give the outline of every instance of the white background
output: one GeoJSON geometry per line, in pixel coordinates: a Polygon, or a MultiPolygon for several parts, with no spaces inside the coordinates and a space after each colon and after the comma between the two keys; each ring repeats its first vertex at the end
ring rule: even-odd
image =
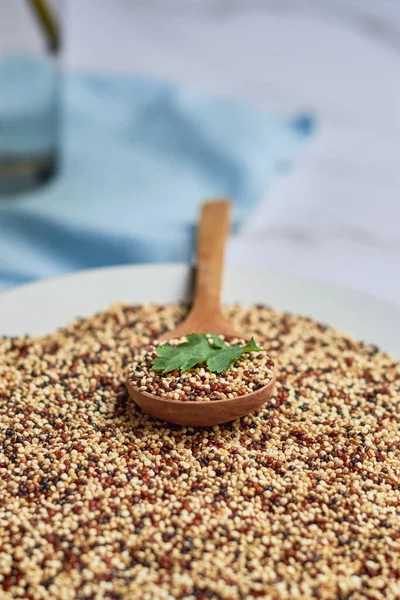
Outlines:
{"type": "MultiPolygon", "coordinates": [[[[231,264],[263,266],[348,285],[400,304],[400,0],[69,0],[65,0],[65,60],[68,67],[157,74],[193,85],[202,90],[233,96],[282,113],[301,110],[313,111],[318,121],[318,134],[293,173],[278,181],[252,214],[243,229],[231,242],[228,259],[231,264]]],[[[0,0],[0,6],[13,0],[0,0]]]]}

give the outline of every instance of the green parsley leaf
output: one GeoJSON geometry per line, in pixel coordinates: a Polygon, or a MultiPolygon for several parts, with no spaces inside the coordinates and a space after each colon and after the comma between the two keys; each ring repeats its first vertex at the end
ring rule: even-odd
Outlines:
{"type": "Polygon", "coordinates": [[[261,350],[256,344],[252,337],[251,340],[244,347],[224,345],[226,346],[222,349],[221,349],[208,359],[206,364],[210,371],[217,373],[221,373],[227,371],[237,359],[246,353],[261,350]]]}
{"type": "Polygon", "coordinates": [[[167,373],[179,369],[182,371],[188,370],[198,365],[205,363],[216,350],[210,344],[205,334],[189,334],[186,341],[176,346],[164,345],[156,349],[157,358],[153,360],[152,367],[154,371],[160,371],[167,373]]]}
{"type": "Polygon", "coordinates": [[[263,351],[256,343],[253,336],[244,348],[244,352],[252,352],[263,351]]]}
{"type": "Polygon", "coordinates": [[[212,344],[205,334],[189,334],[186,341],[176,346],[172,346],[168,344],[158,347],[156,350],[157,357],[153,360],[152,367],[154,371],[166,373],[176,370],[186,371],[196,366],[206,365],[209,370],[216,373],[221,373],[228,370],[236,360],[246,353],[261,350],[257,345],[253,338],[244,346],[231,346],[223,341],[221,337],[211,333],[212,344]]]}
{"type": "Polygon", "coordinates": [[[228,344],[225,343],[220,336],[216,335],[217,334],[210,333],[210,335],[213,341],[215,347],[220,349],[228,347],[228,344]]]}

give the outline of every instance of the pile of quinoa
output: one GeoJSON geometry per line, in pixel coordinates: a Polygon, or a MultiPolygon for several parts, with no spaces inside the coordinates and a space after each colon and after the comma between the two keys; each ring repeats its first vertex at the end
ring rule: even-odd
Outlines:
{"type": "MultiPolygon", "coordinates": [[[[210,401],[230,399],[254,392],[266,385],[272,380],[274,363],[265,351],[250,352],[243,355],[236,361],[229,370],[223,373],[213,373],[206,367],[196,367],[184,372],[176,370],[166,374],[152,371],[152,364],[157,355],[157,348],[166,343],[155,340],[153,343],[135,353],[134,362],[129,366],[128,375],[130,383],[142,392],[147,392],[162,397],[179,401],[210,401]]],[[[222,336],[223,340],[230,345],[245,346],[246,340],[239,338],[234,338],[229,342],[222,336]]],[[[187,341],[185,337],[181,338],[168,340],[168,344],[174,346],[187,341]]]]}
{"type": "Polygon", "coordinates": [[[133,348],[145,345],[181,320],[188,310],[185,306],[115,306],[95,316],[75,321],[67,327],[42,338],[0,339],[0,599],[111,600],[235,599],[400,599],[400,365],[391,356],[316,322],[260,306],[226,308],[227,317],[247,337],[252,335],[277,363],[278,379],[272,400],[259,412],[228,424],[206,428],[179,427],[160,422],[141,412],[129,398],[125,388],[126,369],[133,359],[133,348]]]}

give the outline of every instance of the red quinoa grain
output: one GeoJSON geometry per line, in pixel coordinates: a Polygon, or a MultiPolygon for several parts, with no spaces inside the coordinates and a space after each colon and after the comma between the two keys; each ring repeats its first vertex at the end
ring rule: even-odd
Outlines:
{"type": "MultiPolygon", "coordinates": [[[[218,374],[209,371],[206,366],[194,368],[184,372],[176,371],[166,374],[153,371],[151,367],[156,354],[156,348],[165,343],[156,341],[135,353],[134,362],[129,366],[128,375],[131,384],[141,391],[154,394],[158,391],[160,396],[177,401],[213,401],[236,397],[251,393],[270,383],[273,376],[273,362],[266,352],[254,352],[246,353],[234,363],[228,371],[218,374]]],[[[246,345],[246,339],[231,339],[230,344],[242,346],[246,345]]],[[[186,338],[168,340],[168,345],[176,345],[186,341],[186,338]]]]}
{"type": "Polygon", "coordinates": [[[258,413],[225,425],[205,429],[167,425],[142,413],[128,397],[125,387],[126,369],[133,360],[133,349],[149,343],[184,317],[185,306],[116,306],[94,316],[78,320],[61,330],[41,338],[0,339],[0,600],[129,600],[216,599],[231,600],[317,598],[393,600],[400,598],[400,405],[400,364],[388,355],[318,322],[259,306],[226,308],[227,317],[247,338],[252,334],[278,364],[278,379],[272,401],[258,413]]]}

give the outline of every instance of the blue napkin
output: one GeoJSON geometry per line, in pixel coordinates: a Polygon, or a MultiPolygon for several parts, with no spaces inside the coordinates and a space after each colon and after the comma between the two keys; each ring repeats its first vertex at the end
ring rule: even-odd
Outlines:
{"type": "Polygon", "coordinates": [[[210,98],[180,86],[141,76],[114,76],[72,72],[64,78],[64,104],[63,168],[60,176],[45,187],[24,195],[0,201],[0,288],[84,268],[127,263],[167,261],[189,261],[192,255],[194,228],[201,203],[208,198],[227,196],[234,200],[234,224],[239,225],[257,201],[262,198],[278,173],[288,169],[304,141],[312,134],[313,124],[310,116],[280,117],[225,99],[210,98]]]}

